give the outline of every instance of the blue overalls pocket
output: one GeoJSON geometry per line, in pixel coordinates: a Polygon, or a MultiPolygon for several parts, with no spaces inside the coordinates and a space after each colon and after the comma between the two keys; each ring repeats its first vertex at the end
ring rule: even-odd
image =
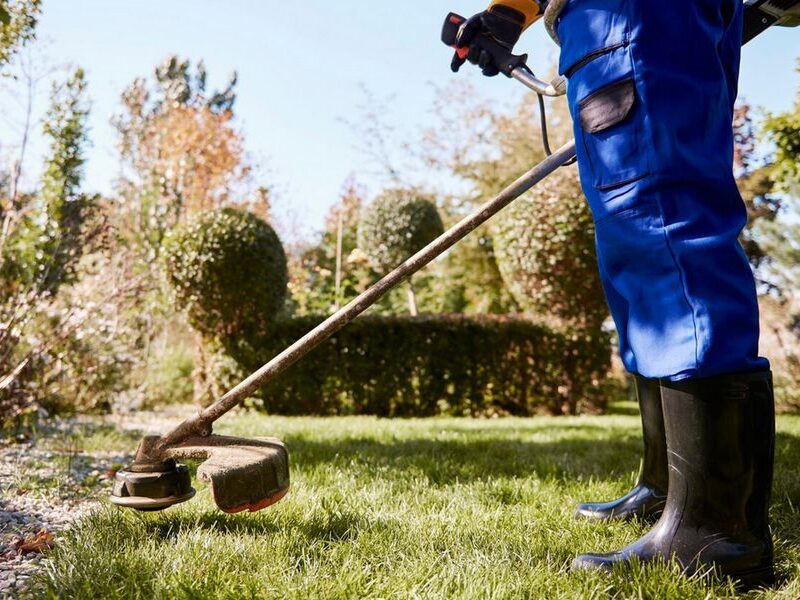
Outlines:
{"type": "Polygon", "coordinates": [[[559,22],[559,34],[563,43],[559,71],[568,78],[568,100],[574,121],[578,158],[589,184],[599,190],[606,190],[644,177],[648,172],[648,153],[643,136],[644,126],[641,102],[637,89],[629,37],[622,9],[604,11],[570,10],[570,4],[559,22]]]}

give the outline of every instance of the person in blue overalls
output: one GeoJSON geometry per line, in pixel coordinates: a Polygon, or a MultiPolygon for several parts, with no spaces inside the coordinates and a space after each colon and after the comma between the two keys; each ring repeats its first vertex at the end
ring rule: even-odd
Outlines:
{"type": "Polygon", "coordinates": [[[568,100],[573,119],[581,184],[594,216],[599,270],[619,338],[620,355],[635,378],[644,429],[645,455],[638,484],[624,497],[608,503],[580,505],[578,515],[595,519],[659,517],[649,534],[615,553],[581,555],[572,563],[575,569],[607,569],[636,557],[641,561],[675,559],[689,573],[710,567],[751,587],[773,580],[773,549],[768,520],[774,449],[774,408],[772,378],[768,361],[758,355],[759,321],[755,279],[737,238],[746,222],[746,210],[734,181],[732,117],[736,94],[742,34],[742,0],[689,0],[669,3],[659,0],[495,0],[486,11],[473,16],[460,29],[456,46],[470,49],[467,58],[453,57],[453,71],[469,60],[490,76],[499,72],[490,55],[482,51],[479,40],[488,35],[511,51],[523,31],[543,14],[546,27],[561,48],[559,71],[568,79],[568,100]]]}

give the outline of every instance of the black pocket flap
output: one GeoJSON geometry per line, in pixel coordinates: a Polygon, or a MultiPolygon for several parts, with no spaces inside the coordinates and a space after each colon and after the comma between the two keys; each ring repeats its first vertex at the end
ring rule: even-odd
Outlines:
{"type": "Polygon", "coordinates": [[[635,85],[633,79],[626,79],[606,86],[588,96],[579,103],[579,122],[584,131],[591,133],[599,133],[623,121],[630,113],[635,101],[635,85]]]}

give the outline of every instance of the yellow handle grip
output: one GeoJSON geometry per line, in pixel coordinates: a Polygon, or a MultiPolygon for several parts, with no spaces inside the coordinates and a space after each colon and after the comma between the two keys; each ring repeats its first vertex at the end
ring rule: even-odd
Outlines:
{"type": "Polygon", "coordinates": [[[535,0],[493,0],[489,6],[489,11],[493,7],[499,5],[514,9],[525,16],[525,22],[524,27],[527,28],[542,16],[542,11],[539,3],[535,0]]]}

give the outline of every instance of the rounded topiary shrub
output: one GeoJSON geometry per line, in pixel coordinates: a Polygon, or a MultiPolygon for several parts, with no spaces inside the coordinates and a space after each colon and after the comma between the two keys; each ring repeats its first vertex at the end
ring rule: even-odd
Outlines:
{"type": "Polygon", "coordinates": [[[593,220],[582,192],[576,167],[560,168],[497,216],[492,226],[493,240],[497,263],[503,278],[514,298],[527,312],[545,317],[553,324],[591,330],[599,328],[609,313],[597,271],[593,220]]]}
{"type": "Polygon", "coordinates": [[[412,190],[402,189],[392,189],[384,192],[365,208],[361,215],[358,228],[358,244],[360,249],[366,253],[375,269],[384,273],[394,268],[440,235],[444,230],[442,221],[434,203],[427,198],[412,190]]]}
{"type": "Polygon", "coordinates": [[[227,208],[220,210],[202,213],[186,224],[176,228],[165,240],[164,249],[167,278],[179,307],[187,312],[190,324],[204,335],[221,338],[235,336],[253,329],[263,331],[282,311],[286,298],[288,277],[286,256],[279,238],[270,225],[252,214],[238,210],[227,208]]]}

